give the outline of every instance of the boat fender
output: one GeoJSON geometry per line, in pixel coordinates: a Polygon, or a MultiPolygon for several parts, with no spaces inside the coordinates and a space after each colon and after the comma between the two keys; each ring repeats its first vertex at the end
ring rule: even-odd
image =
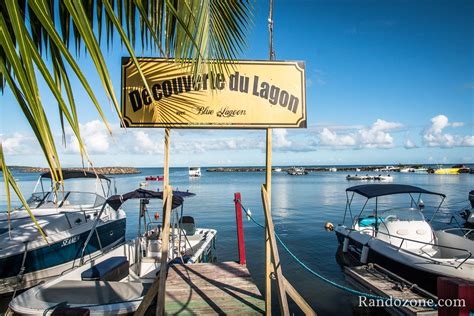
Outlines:
{"type": "Polygon", "coordinates": [[[333,231],[334,227],[334,226],[331,222],[327,222],[326,221],[325,226],[326,231],[333,231]]]}
{"type": "Polygon", "coordinates": [[[343,246],[342,250],[345,254],[346,253],[348,252],[349,244],[349,238],[345,237],[343,242],[343,246]]]}
{"type": "Polygon", "coordinates": [[[361,263],[366,264],[368,259],[369,249],[369,247],[365,245],[364,245],[362,249],[360,260],[361,263]]]}
{"type": "Polygon", "coordinates": [[[425,207],[425,206],[424,202],[422,202],[424,201],[420,199],[418,205],[420,210],[421,209],[425,207]]]}

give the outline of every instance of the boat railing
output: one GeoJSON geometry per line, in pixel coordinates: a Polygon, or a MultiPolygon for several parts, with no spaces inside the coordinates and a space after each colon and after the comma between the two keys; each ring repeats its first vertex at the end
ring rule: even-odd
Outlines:
{"type": "MultiPolygon", "coordinates": [[[[464,263],[472,257],[472,253],[466,249],[447,246],[425,242],[397,236],[382,232],[378,231],[377,234],[382,234],[387,236],[391,238],[396,238],[401,239],[401,244],[397,247],[397,251],[403,250],[409,252],[409,253],[421,258],[430,260],[439,264],[443,264],[443,262],[435,259],[431,257],[424,256],[410,250],[406,249],[401,249],[405,241],[423,244],[426,246],[432,246],[440,248],[465,252],[467,255],[461,263],[454,268],[459,269],[464,263]]],[[[361,230],[349,229],[351,231],[355,231],[360,232],[366,229],[361,230]]],[[[371,239],[375,239],[375,237],[371,235],[371,239]]],[[[451,266],[452,265],[446,265],[451,266]]],[[[456,258],[459,259],[461,258],[456,258]]]]}

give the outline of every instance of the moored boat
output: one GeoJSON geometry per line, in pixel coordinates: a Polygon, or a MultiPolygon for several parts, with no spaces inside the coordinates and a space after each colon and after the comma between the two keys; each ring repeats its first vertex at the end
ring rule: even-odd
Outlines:
{"type": "MultiPolygon", "coordinates": [[[[441,197],[438,211],[444,201],[445,195],[409,185],[389,184],[368,184],[351,187],[346,189],[347,201],[343,222],[335,229],[338,240],[341,244],[344,252],[352,252],[358,257],[361,263],[375,262],[397,273],[434,293],[436,292],[436,280],[438,276],[454,277],[474,281],[474,260],[472,256],[474,249],[474,243],[462,237],[440,231],[434,231],[419,208],[421,195],[429,195],[441,197]],[[410,197],[410,206],[402,208],[392,208],[380,209],[382,197],[404,194],[410,197]],[[366,198],[364,206],[358,215],[353,216],[351,205],[356,194],[366,198]],[[366,208],[369,200],[375,201],[375,209],[370,206],[366,208]],[[418,201],[413,198],[414,195],[418,196],[418,201]]],[[[389,197],[385,200],[391,201],[389,197]]]]}
{"type": "Polygon", "coordinates": [[[64,189],[59,187],[63,184],[53,182],[51,174],[47,172],[40,175],[32,195],[27,202],[32,212],[46,236],[47,243],[24,208],[12,211],[10,217],[10,224],[6,213],[0,215],[0,295],[28,288],[56,277],[65,271],[74,268],[77,264],[78,255],[81,249],[85,249],[88,254],[87,260],[94,258],[104,251],[124,241],[126,220],[125,212],[120,208],[115,210],[107,206],[102,213],[98,215],[107,197],[112,193],[112,181],[108,177],[88,172],[63,170],[64,189]],[[96,188],[95,192],[77,191],[68,190],[68,183],[69,179],[80,180],[81,186],[88,185],[96,188]],[[92,229],[95,233],[92,239],[86,240],[92,229]],[[45,188],[44,181],[51,183],[49,190],[45,188]],[[95,179],[95,185],[88,182],[95,179]]]}
{"type": "Polygon", "coordinates": [[[453,174],[469,173],[470,171],[470,169],[463,165],[455,165],[449,168],[441,168],[433,169],[433,173],[436,174],[448,175],[453,174]]]}
{"type": "Polygon", "coordinates": [[[392,175],[378,175],[374,176],[370,175],[357,175],[357,174],[353,176],[352,175],[348,175],[346,176],[346,180],[350,180],[367,181],[375,180],[378,181],[391,181],[394,179],[390,176],[392,175]]]}
{"type": "MultiPolygon", "coordinates": [[[[155,280],[161,268],[161,240],[162,226],[156,222],[149,220],[147,205],[150,199],[163,199],[163,192],[156,192],[142,189],[138,189],[123,195],[116,195],[108,198],[106,204],[115,209],[119,207],[129,199],[140,199],[139,218],[139,228],[137,238],[129,241],[113,249],[92,261],[50,282],[40,285],[21,294],[11,301],[9,307],[13,312],[24,315],[43,315],[53,312],[56,307],[81,309],[91,315],[116,315],[133,313],[138,307],[147,291],[155,280]]],[[[216,231],[212,229],[197,228],[192,217],[182,215],[182,206],[184,198],[195,195],[188,192],[173,191],[169,254],[167,260],[170,264],[174,261],[187,264],[214,261],[214,255],[216,231]]]]}
{"type": "Polygon", "coordinates": [[[148,181],[163,181],[164,179],[164,177],[162,176],[149,176],[145,177],[145,180],[148,181]]]}
{"type": "Polygon", "coordinates": [[[299,175],[306,175],[309,173],[302,167],[293,167],[289,169],[288,168],[287,173],[290,175],[296,176],[299,175]]]}
{"type": "Polygon", "coordinates": [[[199,167],[189,167],[188,171],[188,175],[191,177],[201,177],[201,168],[199,167]]]}

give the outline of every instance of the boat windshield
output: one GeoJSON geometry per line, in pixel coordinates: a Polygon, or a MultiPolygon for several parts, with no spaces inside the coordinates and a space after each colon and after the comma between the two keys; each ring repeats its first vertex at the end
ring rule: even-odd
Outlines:
{"type": "Polygon", "coordinates": [[[387,222],[392,221],[425,221],[424,215],[423,215],[421,211],[415,208],[401,208],[399,209],[392,209],[379,213],[381,215],[379,215],[383,220],[387,222]]]}
{"type": "Polygon", "coordinates": [[[105,202],[105,198],[101,196],[94,193],[88,192],[60,191],[56,192],[37,192],[33,193],[31,197],[27,201],[29,208],[58,208],[62,207],[73,208],[95,208],[104,204],[105,202]]]}

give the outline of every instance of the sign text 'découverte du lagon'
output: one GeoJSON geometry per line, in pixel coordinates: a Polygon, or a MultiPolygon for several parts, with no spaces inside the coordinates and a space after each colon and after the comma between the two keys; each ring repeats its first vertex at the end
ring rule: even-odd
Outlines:
{"type": "Polygon", "coordinates": [[[171,60],[152,58],[140,58],[139,62],[152,94],[146,90],[135,66],[130,59],[124,57],[122,69],[122,109],[125,125],[129,127],[226,128],[306,127],[305,71],[303,62],[253,61],[239,61],[231,65],[221,72],[203,71],[195,78],[187,72],[187,68],[171,60]]]}

